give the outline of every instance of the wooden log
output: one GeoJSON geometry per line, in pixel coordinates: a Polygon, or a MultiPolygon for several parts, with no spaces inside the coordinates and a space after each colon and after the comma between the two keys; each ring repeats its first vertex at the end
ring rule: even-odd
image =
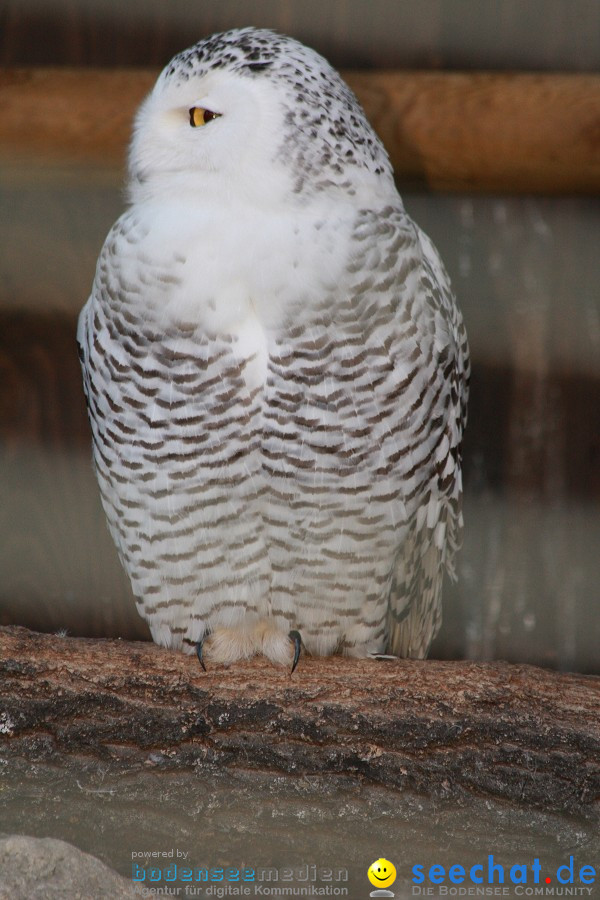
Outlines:
{"type": "MultiPolygon", "coordinates": [[[[385,144],[400,182],[424,184],[435,190],[484,191],[539,193],[594,193],[600,191],[600,75],[556,74],[445,73],[377,71],[344,73],[385,144]]],[[[0,159],[5,165],[18,158],[36,157],[47,164],[123,165],[134,111],[154,82],[157,72],[146,70],[8,69],[0,74],[0,159]]]]}
{"type": "Polygon", "coordinates": [[[196,660],[146,643],[66,638],[9,627],[0,629],[0,748],[4,759],[63,761],[71,754],[85,754],[130,770],[152,762],[176,770],[199,764],[292,775],[361,776],[365,781],[437,797],[465,798],[476,796],[507,800],[519,807],[527,806],[597,817],[600,810],[600,678],[554,673],[528,666],[500,663],[389,661],[302,658],[294,676],[259,659],[202,672],[196,660]]]}

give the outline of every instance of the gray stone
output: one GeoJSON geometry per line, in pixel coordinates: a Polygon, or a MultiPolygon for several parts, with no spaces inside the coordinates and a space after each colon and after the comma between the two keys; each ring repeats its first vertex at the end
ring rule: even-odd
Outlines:
{"type": "Polygon", "coordinates": [[[136,896],[132,884],[94,857],[63,841],[50,838],[37,838],[21,835],[11,835],[0,838],[0,900],[75,900],[117,900],[136,896]]]}

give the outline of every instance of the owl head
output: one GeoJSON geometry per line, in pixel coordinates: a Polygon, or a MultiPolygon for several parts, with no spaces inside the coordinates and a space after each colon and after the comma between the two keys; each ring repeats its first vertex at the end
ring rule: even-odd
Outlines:
{"type": "Polygon", "coordinates": [[[366,186],[372,189],[392,183],[392,172],[387,155],[350,88],[322,56],[295,40],[266,30],[243,28],[211,36],[178,54],[165,68],[137,114],[130,152],[130,189],[133,196],[184,186],[191,192],[220,191],[223,201],[232,192],[261,197],[265,203],[271,195],[295,195],[301,203],[317,193],[330,191],[354,194],[366,186]]]}

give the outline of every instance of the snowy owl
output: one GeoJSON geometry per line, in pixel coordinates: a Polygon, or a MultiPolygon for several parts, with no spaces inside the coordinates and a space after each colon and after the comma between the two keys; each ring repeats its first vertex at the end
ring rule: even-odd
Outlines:
{"type": "Polygon", "coordinates": [[[129,159],[129,206],[110,231],[99,257],[92,293],[80,316],[78,334],[97,476],[110,530],[139,607],[157,644],[198,653],[200,662],[229,663],[261,653],[274,662],[294,666],[300,653],[425,657],[439,626],[443,571],[450,570],[461,532],[461,440],[466,417],[468,354],[465,331],[444,267],[433,244],[405,212],[386,153],[353,93],[325,59],[295,40],[268,31],[246,28],[212,36],[179,54],[167,65],[137,114],[129,159]]]}

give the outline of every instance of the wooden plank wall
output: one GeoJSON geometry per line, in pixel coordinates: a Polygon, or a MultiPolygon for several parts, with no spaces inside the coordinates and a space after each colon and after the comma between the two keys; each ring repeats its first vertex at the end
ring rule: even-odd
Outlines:
{"type": "Polygon", "coordinates": [[[449,0],[247,0],[168,0],[130,0],[120,3],[110,0],[5,0],[0,6],[0,64],[7,66],[163,66],[171,56],[212,32],[245,26],[267,27],[292,35],[323,53],[338,68],[380,69],[389,68],[436,70],[512,70],[536,72],[597,72],[600,67],[600,5],[594,0],[449,0]]]}
{"type": "MultiPolygon", "coordinates": [[[[474,361],[471,413],[465,448],[467,530],[457,586],[446,586],[445,625],[434,651],[440,656],[500,657],[598,671],[598,602],[600,525],[600,323],[597,256],[600,210],[597,200],[599,150],[597,44],[591,38],[600,6],[576,0],[502,4],[504,20],[466,21],[467,37],[461,45],[457,18],[444,3],[420,2],[427,15],[415,21],[414,7],[389,23],[389,4],[336,3],[319,13],[313,3],[252,4],[260,24],[276,25],[328,51],[338,66],[400,66],[399,53],[414,67],[473,68],[497,31],[496,64],[549,70],[547,76],[427,72],[356,72],[350,76],[395,158],[408,209],[436,241],[450,271],[468,324],[474,361]],[[523,37],[523,9],[528,9],[539,32],[528,51],[523,37]],[[581,12],[566,29],[567,5],[581,12]],[[529,195],[522,190],[553,193],[555,197],[529,195]],[[318,17],[314,26],[307,21],[310,8],[318,17]],[[455,194],[430,193],[451,186],[455,194]]],[[[0,75],[0,621],[49,630],[66,627],[72,634],[146,636],[105,527],[90,462],[90,442],[74,340],[77,313],[88,293],[102,238],[122,208],[123,158],[131,111],[151,83],[158,65],[202,33],[240,23],[237,4],[200,4],[206,15],[202,21],[164,12],[165,4],[133,2],[117,14],[113,3],[80,3],[61,19],[62,0],[49,13],[45,4],[9,2],[0,11],[0,58],[13,67],[0,75]],[[77,72],[22,69],[40,63],[88,67],[77,72]],[[146,70],[94,72],[90,65],[144,65],[146,70]]]]}

